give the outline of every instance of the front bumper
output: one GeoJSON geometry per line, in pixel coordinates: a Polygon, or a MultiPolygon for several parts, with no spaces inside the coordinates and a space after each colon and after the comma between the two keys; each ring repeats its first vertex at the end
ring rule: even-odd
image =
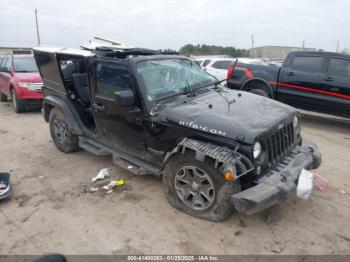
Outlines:
{"type": "Polygon", "coordinates": [[[27,100],[22,100],[22,103],[24,103],[25,108],[29,110],[32,109],[41,109],[42,107],[43,102],[42,99],[29,99],[27,100]]]}
{"type": "Polygon", "coordinates": [[[238,193],[234,194],[232,197],[234,206],[237,211],[248,215],[256,213],[265,209],[277,203],[282,200],[285,200],[290,192],[295,191],[300,174],[303,169],[309,170],[318,168],[321,163],[321,155],[314,144],[304,139],[302,145],[297,147],[292,153],[293,159],[286,164],[278,166],[276,170],[270,171],[259,180],[257,185],[238,193]]]}
{"type": "Polygon", "coordinates": [[[42,100],[43,98],[43,94],[42,90],[31,90],[24,88],[18,87],[16,90],[16,94],[18,99],[25,100],[42,100]]]}

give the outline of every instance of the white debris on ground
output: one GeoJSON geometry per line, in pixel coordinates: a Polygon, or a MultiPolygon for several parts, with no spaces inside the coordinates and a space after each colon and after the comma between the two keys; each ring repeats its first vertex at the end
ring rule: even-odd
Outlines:
{"type": "Polygon", "coordinates": [[[312,191],[313,185],[313,178],[314,176],[312,172],[307,170],[303,169],[299,177],[297,188],[297,196],[300,198],[304,199],[308,199],[312,191]]]}
{"type": "Polygon", "coordinates": [[[109,175],[108,168],[103,168],[105,169],[101,169],[98,174],[94,177],[93,177],[91,181],[94,182],[98,180],[103,179],[107,177],[109,177],[109,175]]]}
{"type": "MultiPolygon", "coordinates": [[[[113,188],[117,186],[120,186],[125,184],[125,182],[122,178],[121,180],[110,180],[108,184],[103,186],[99,185],[95,186],[94,185],[90,185],[85,191],[86,192],[92,193],[100,191],[107,191],[107,194],[109,194],[113,192],[113,188]]],[[[103,168],[105,169],[101,169],[98,174],[90,180],[93,182],[93,183],[99,180],[105,179],[106,177],[110,177],[109,175],[108,168],[103,168]]]]}

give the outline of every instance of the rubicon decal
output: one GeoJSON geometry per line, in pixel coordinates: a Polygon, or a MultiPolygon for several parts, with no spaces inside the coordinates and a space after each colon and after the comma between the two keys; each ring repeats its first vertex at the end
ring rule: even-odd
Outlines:
{"type": "Polygon", "coordinates": [[[199,130],[213,134],[224,136],[226,136],[226,133],[224,131],[216,130],[216,129],[203,126],[196,124],[193,122],[179,121],[179,123],[180,125],[189,127],[194,129],[199,130]]]}

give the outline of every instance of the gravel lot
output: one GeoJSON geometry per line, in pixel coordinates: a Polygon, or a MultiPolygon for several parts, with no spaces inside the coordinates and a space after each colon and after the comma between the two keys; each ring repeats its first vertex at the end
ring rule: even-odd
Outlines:
{"type": "Polygon", "coordinates": [[[303,136],[314,141],[323,153],[323,164],[317,173],[330,181],[328,192],[314,192],[308,201],[293,198],[260,214],[249,216],[235,214],[223,223],[213,223],[188,216],[172,208],[167,202],[163,194],[161,181],[153,177],[136,177],[120,168],[113,165],[109,157],[99,157],[83,151],[71,154],[64,154],[56,149],[49,134],[49,129],[39,112],[31,112],[15,115],[9,103],[0,103],[0,170],[11,172],[14,191],[11,199],[0,202],[0,254],[40,254],[54,252],[68,254],[243,254],[350,254],[350,121],[340,121],[330,118],[308,115],[303,117],[303,136]],[[100,192],[86,194],[83,190],[90,185],[91,178],[102,168],[108,167],[112,178],[126,178],[126,184],[119,191],[107,195],[100,192]]]}

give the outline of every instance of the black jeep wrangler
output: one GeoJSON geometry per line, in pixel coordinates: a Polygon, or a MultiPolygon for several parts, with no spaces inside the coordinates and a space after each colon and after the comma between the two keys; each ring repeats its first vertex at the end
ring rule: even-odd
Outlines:
{"type": "Polygon", "coordinates": [[[162,178],[165,192],[170,203],[175,207],[193,216],[215,221],[220,221],[229,216],[234,209],[245,214],[251,214],[262,210],[275,204],[296,189],[299,177],[303,169],[314,169],[319,167],[321,159],[315,145],[302,139],[300,133],[300,120],[294,108],[269,99],[245,92],[230,90],[221,86],[216,79],[201,69],[196,63],[185,57],[173,55],[163,55],[153,51],[133,48],[120,50],[79,50],[38,47],[34,49],[35,58],[44,83],[43,116],[49,124],[53,140],[58,149],[64,152],[73,152],[80,147],[98,155],[112,155],[114,162],[137,175],[152,174],[162,178]]]}

